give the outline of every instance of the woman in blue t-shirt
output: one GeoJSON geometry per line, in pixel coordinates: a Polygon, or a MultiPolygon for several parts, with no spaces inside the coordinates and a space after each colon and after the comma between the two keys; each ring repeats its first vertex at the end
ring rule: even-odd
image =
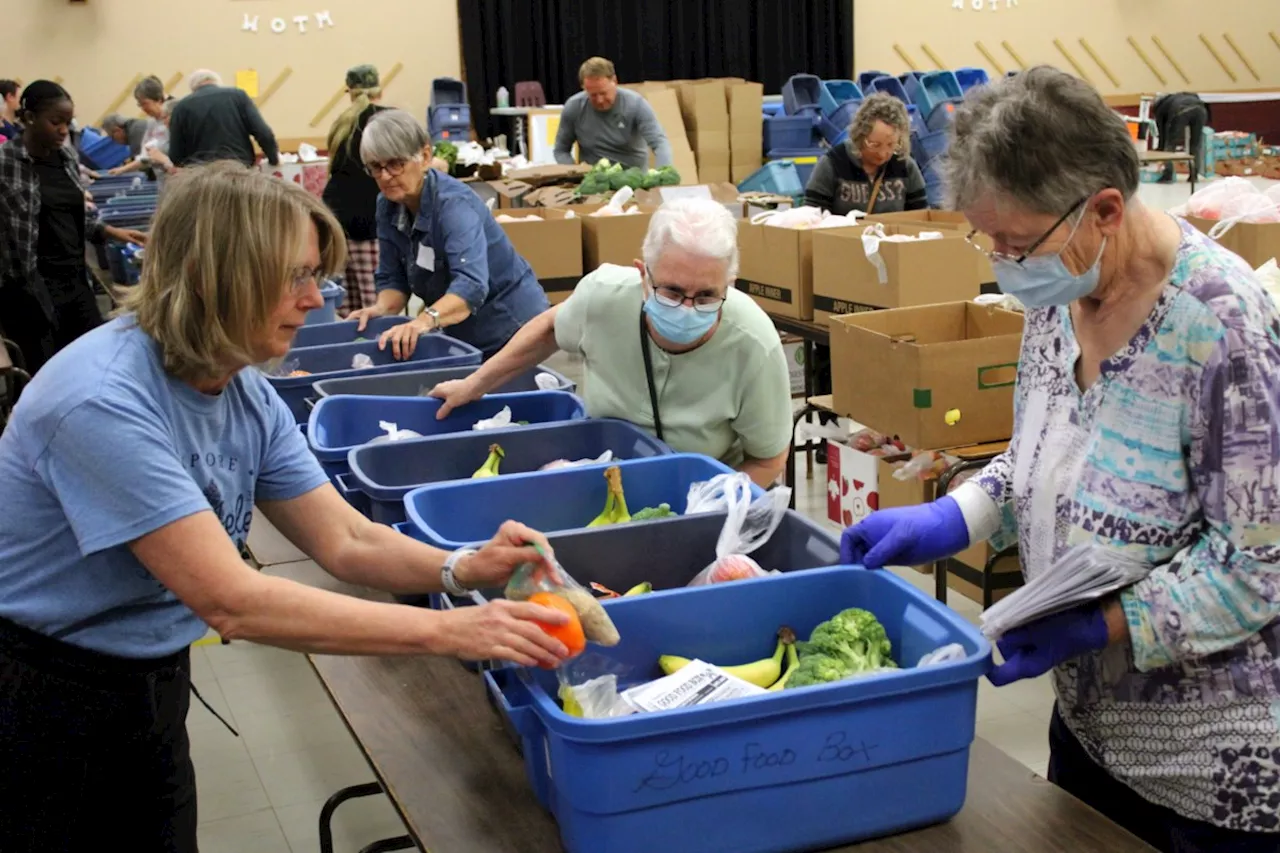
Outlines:
{"type": "Polygon", "coordinates": [[[252,365],[284,357],[308,311],[323,305],[316,280],[341,268],[345,253],[342,230],[323,204],[296,186],[224,161],[175,176],[157,211],[141,283],[128,295],[125,314],[78,339],[44,367],[25,392],[0,440],[0,773],[0,850],[88,850],[111,838],[139,851],[196,851],[196,791],[185,726],[190,690],[189,646],[211,627],[225,638],[260,642],[313,653],[451,656],[553,666],[568,652],[531,620],[561,625],[563,616],[533,604],[502,601],[446,612],[361,600],[259,573],[240,559],[255,506],[303,552],[340,580],[397,593],[454,592],[505,584],[516,565],[539,558],[529,542],[548,547],[542,535],[509,521],[483,549],[448,554],[359,516],[329,484],[285,405],[252,365]]]}

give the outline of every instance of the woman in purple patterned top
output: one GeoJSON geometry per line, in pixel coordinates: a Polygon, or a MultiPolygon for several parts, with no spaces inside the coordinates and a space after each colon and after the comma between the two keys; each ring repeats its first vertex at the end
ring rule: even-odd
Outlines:
{"type": "Polygon", "coordinates": [[[976,91],[957,112],[948,169],[955,206],[995,242],[993,261],[1000,287],[1027,305],[1011,446],[975,479],[933,505],[877,513],[844,534],[844,557],[872,566],[925,563],[987,538],[1019,540],[1025,576],[1034,578],[1078,544],[1137,559],[1153,568],[1144,579],[1096,603],[1044,619],[1006,634],[999,643],[1005,661],[990,676],[997,685],[1052,672],[1057,701],[1050,727],[1050,779],[1164,851],[1280,851],[1280,355],[1280,314],[1247,264],[1192,228],[1137,201],[1139,161],[1124,123],[1089,85],[1045,66],[976,91]]]}

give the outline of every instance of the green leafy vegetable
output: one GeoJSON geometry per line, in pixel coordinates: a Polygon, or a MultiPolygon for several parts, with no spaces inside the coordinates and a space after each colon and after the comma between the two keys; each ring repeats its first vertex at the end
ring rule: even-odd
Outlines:
{"type": "Polygon", "coordinates": [[[631,516],[632,521],[638,521],[673,517],[676,515],[667,503],[662,503],[655,507],[649,507],[642,509],[631,516]]]}
{"type": "Polygon", "coordinates": [[[851,608],[843,611],[815,628],[807,642],[797,644],[800,663],[795,675],[787,682],[786,689],[838,681],[858,675],[896,668],[896,664],[891,656],[891,645],[883,626],[871,612],[858,608],[851,608]]]}
{"type": "Polygon", "coordinates": [[[448,163],[450,173],[452,173],[456,165],[458,153],[457,146],[450,142],[441,140],[433,145],[433,154],[437,157],[439,157],[448,163]]]}

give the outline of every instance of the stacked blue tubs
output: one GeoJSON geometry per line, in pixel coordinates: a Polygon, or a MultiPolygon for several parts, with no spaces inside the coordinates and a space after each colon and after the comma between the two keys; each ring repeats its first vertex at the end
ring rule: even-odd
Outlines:
{"type": "MultiPolygon", "coordinates": [[[[349,395],[403,397],[424,397],[437,385],[443,382],[467,378],[480,369],[480,364],[455,367],[438,368],[324,380],[312,384],[316,399],[329,396],[349,395]]],[[[518,374],[489,392],[496,394],[550,390],[558,390],[573,393],[576,389],[576,383],[542,364],[518,374]],[[548,377],[555,382],[555,387],[539,387],[539,375],[548,377]]]]}
{"type": "Polygon", "coordinates": [[[460,80],[445,77],[433,79],[430,103],[427,116],[428,130],[433,140],[451,140],[464,141],[469,138],[471,123],[470,108],[467,102],[466,84],[460,80]]]}
{"type": "Polygon", "coordinates": [[[965,799],[970,744],[974,738],[978,683],[990,666],[991,647],[977,630],[953,612],[891,573],[837,567],[610,600],[603,603],[623,640],[614,648],[591,647],[591,672],[616,672],[620,690],[659,677],[658,657],[668,653],[732,666],[771,655],[779,626],[787,625],[806,638],[817,624],[852,606],[869,609],[884,625],[899,669],[854,679],[669,711],[606,719],[583,719],[566,715],[557,701],[557,674],[543,670],[508,668],[484,673],[485,682],[519,746],[534,793],[556,820],[567,853],[648,853],[657,849],[669,853],[770,853],[831,848],[945,821],[960,811],[965,799]],[[951,642],[962,646],[963,659],[922,668],[915,665],[921,656],[951,642]]]}
{"type": "MultiPolygon", "coordinates": [[[[349,471],[349,452],[387,434],[380,426],[380,422],[395,423],[399,430],[411,430],[426,438],[471,431],[477,421],[495,416],[506,406],[511,409],[512,425],[506,428],[480,431],[494,441],[507,432],[525,428],[519,422],[534,424],[585,419],[584,403],[573,394],[559,391],[541,391],[529,393],[490,395],[456,410],[443,420],[435,417],[443,401],[434,398],[412,397],[334,396],[321,399],[311,412],[307,425],[307,437],[312,450],[332,480],[349,471]]],[[[472,469],[480,468],[483,458],[472,469]]]]}
{"type": "Polygon", "coordinates": [[[454,481],[470,481],[474,472],[484,464],[494,443],[504,451],[498,481],[513,475],[536,472],[546,464],[559,460],[597,459],[609,451],[613,460],[581,467],[606,467],[619,461],[668,455],[672,452],[665,444],[629,422],[611,419],[583,419],[524,426],[495,434],[491,431],[466,431],[428,438],[369,444],[349,451],[347,459],[350,472],[337,477],[339,490],[353,506],[376,522],[391,525],[406,521],[405,496],[414,489],[431,484],[454,481]]]}
{"type": "Polygon", "coordinates": [[[283,360],[290,370],[304,371],[307,375],[292,376],[288,375],[268,376],[267,380],[290,408],[298,423],[306,423],[310,410],[306,400],[311,396],[313,383],[325,379],[377,373],[400,372],[424,368],[479,364],[482,357],[480,351],[466,343],[439,333],[421,336],[411,357],[402,361],[395,360],[390,348],[380,350],[376,339],[324,346],[294,347],[283,360]],[[367,368],[352,368],[353,360],[358,353],[369,356],[375,366],[367,368]]]}

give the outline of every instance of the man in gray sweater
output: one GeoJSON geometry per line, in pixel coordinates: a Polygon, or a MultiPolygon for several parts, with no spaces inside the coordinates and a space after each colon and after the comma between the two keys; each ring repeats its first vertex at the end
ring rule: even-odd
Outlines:
{"type": "Polygon", "coordinates": [[[608,59],[594,57],[581,64],[578,77],[584,90],[569,98],[562,112],[554,150],[556,163],[574,164],[573,146],[577,142],[581,162],[592,165],[604,157],[625,167],[647,168],[650,148],[654,151],[657,168],[672,164],[672,152],[665,134],[648,102],[639,94],[618,86],[614,66],[608,59]]]}

